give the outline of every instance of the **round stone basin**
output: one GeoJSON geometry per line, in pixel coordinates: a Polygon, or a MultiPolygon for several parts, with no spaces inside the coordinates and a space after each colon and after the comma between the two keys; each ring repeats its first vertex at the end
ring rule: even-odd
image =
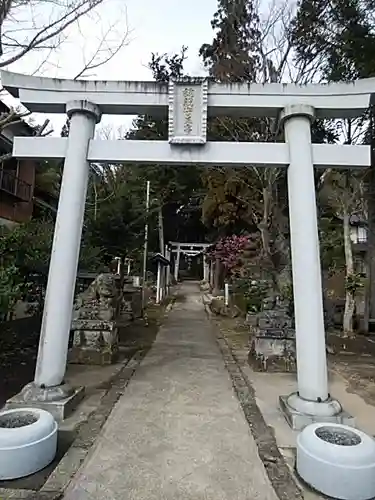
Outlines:
{"type": "Polygon", "coordinates": [[[300,477],[309,485],[316,490],[330,497],[343,500],[369,500],[375,498],[375,442],[373,438],[354,428],[344,425],[333,423],[310,424],[297,436],[297,451],[296,470],[300,477]]]}
{"type": "Polygon", "coordinates": [[[44,410],[38,409],[26,408],[22,409],[7,410],[0,412],[0,480],[8,480],[28,476],[42,469],[51,463],[56,455],[57,445],[57,435],[58,425],[50,413],[44,410]]]}

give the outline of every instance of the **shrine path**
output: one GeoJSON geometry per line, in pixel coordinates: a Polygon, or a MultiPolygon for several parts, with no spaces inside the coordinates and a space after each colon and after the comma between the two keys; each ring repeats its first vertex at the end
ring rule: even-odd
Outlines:
{"type": "Polygon", "coordinates": [[[197,283],[184,283],[180,289],[186,300],[176,302],[168,314],[153,346],[143,361],[110,415],[92,450],[65,493],[64,500],[273,500],[277,499],[259,456],[256,445],[235,394],[212,330],[213,326],[206,315],[197,283]]]}

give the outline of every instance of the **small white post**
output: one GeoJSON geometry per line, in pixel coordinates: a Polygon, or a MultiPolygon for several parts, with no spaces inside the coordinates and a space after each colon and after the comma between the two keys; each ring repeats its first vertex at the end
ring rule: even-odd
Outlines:
{"type": "Polygon", "coordinates": [[[286,141],[289,146],[290,162],[288,169],[288,188],[290,229],[296,337],[298,392],[289,396],[287,402],[292,409],[305,414],[324,416],[334,415],[342,410],[339,403],[330,399],[328,391],[327,371],[321,273],[316,201],[311,140],[311,121],[314,116],[314,109],[306,105],[290,105],[282,111],[281,119],[284,124],[286,141]]]}
{"type": "Polygon", "coordinates": [[[121,274],[121,258],[119,257],[115,257],[115,259],[117,262],[117,267],[116,274],[119,275],[121,274]]]}
{"type": "Polygon", "coordinates": [[[176,258],[175,263],[174,274],[175,280],[177,283],[178,279],[179,272],[180,258],[181,251],[180,249],[180,245],[178,245],[176,258]]]}
{"type": "Polygon", "coordinates": [[[89,172],[89,165],[87,161],[88,145],[94,134],[95,124],[100,121],[101,114],[99,108],[95,104],[84,100],[67,103],[67,113],[71,120],[58,207],[50,264],[35,377],[34,383],[36,387],[44,389],[49,388],[54,392],[63,381],[65,373],[74,294],[85,206],[89,172]]]}
{"type": "Polygon", "coordinates": [[[227,283],[225,283],[224,298],[225,306],[228,307],[229,305],[229,284],[227,283]]]}
{"type": "Polygon", "coordinates": [[[127,265],[127,276],[130,276],[131,266],[131,262],[128,258],[127,265]]]}
{"type": "Polygon", "coordinates": [[[159,304],[161,300],[161,265],[160,261],[158,261],[157,270],[157,274],[156,293],[156,303],[159,304]]]}

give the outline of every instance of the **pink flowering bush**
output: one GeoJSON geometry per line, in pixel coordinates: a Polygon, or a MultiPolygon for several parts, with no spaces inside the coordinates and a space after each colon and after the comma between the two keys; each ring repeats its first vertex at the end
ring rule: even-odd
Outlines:
{"type": "Polygon", "coordinates": [[[209,253],[211,258],[220,260],[227,272],[232,273],[237,267],[241,265],[244,252],[250,247],[250,240],[249,236],[241,236],[233,235],[219,240],[214,247],[212,247],[209,253]]]}

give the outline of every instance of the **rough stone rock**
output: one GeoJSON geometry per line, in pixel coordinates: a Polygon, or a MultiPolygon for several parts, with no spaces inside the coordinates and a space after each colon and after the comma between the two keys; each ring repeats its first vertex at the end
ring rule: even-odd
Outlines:
{"type": "Polygon", "coordinates": [[[241,311],[240,308],[233,304],[226,306],[224,302],[224,297],[213,297],[210,304],[210,308],[213,313],[224,317],[235,318],[241,315],[241,311]]]}
{"type": "Polygon", "coordinates": [[[205,292],[209,291],[210,289],[210,284],[206,281],[204,280],[200,282],[200,289],[205,292]]]}
{"type": "Polygon", "coordinates": [[[223,297],[213,297],[210,304],[210,308],[213,313],[218,315],[222,315],[222,312],[223,314],[225,308],[224,299],[223,297]]]}
{"type": "Polygon", "coordinates": [[[236,305],[230,305],[228,309],[229,309],[229,313],[231,318],[236,318],[240,316],[241,315],[241,311],[239,307],[236,305]]]}
{"type": "Polygon", "coordinates": [[[252,327],[256,327],[258,324],[258,317],[257,313],[248,312],[246,315],[245,321],[245,325],[252,327]]]}

